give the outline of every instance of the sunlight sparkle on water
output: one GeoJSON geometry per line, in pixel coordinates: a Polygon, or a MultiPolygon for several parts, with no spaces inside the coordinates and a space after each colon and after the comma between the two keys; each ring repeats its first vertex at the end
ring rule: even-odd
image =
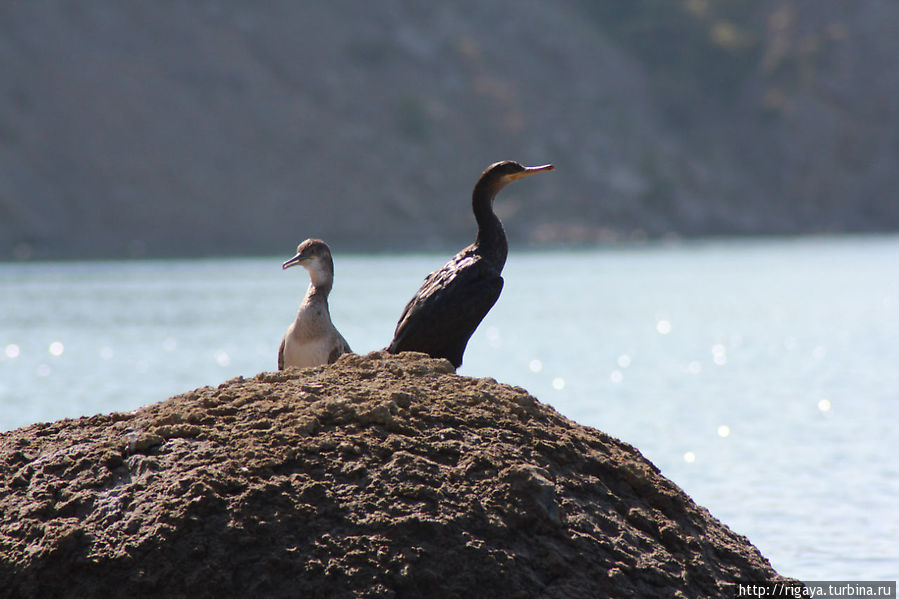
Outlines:
{"type": "MultiPolygon", "coordinates": [[[[879,459],[895,446],[899,382],[895,339],[899,338],[899,278],[895,277],[899,236],[882,237],[831,237],[666,244],[520,256],[507,265],[509,281],[518,281],[518,296],[510,287],[484,327],[484,351],[465,359],[478,376],[490,374],[502,382],[525,387],[565,415],[603,429],[636,447],[717,517],[758,546],[778,572],[805,580],[893,578],[899,559],[896,530],[896,461],[879,459]],[[554,290],[565,305],[549,302],[537,273],[552,269],[554,290]],[[687,373],[692,360],[703,368],[699,375],[687,373]],[[720,437],[720,426],[727,425],[731,434],[720,437]],[[763,496],[745,491],[768,487],[763,496]]],[[[283,290],[278,259],[261,259],[0,264],[6,325],[0,325],[0,408],[7,430],[75,415],[134,410],[180,392],[273,368],[274,351],[303,288],[283,290]],[[283,310],[259,305],[259,294],[283,302],[283,310]],[[55,340],[64,344],[64,353],[56,358],[48,350],[55,340]],[[210,310],[197,310],[197,299],[213,301],[210,310]],[[239,315],[223,330],[223,315],[239,315]]],[[[379,348],[387,341],[406,293],[371,293],[366,302],[352,302],[353,291],[418,286],[438,255],[340,257],[345,283],[354,282],[342,307],[334,305],[336,324],[358,352],[379,348]]]]}
{"type": "Polygon", "coordinates": [[[500,331],[497,327],[493,326],[489,326],[486,331],[487,340],[491,347],[500,347],[502,343],[500,331]]]}
{"type": "Polygon", "coordinates": [[[54,356],[58,356],[62,355],[64,351],[64,347],[63,342],[55,341],[50,344],[49,349],[49,353],[54,356]]]}
{"type": "Polygon", "coordinates": [[[719,437],[725,438],[729,436],[730,434],[730,429],[728,425],[721,424],[717,429],[717,433],[719,437]]]}
{"type": "Polygon", "coordinates": [[[565,382],[564,378],[560,377],[557,377],[553,379],[552,384],[553,388],[557,390],[563,390],[565,387],[565,382]]]}
{"type": "Polygon", "coordinates": [[[218,350],[215,354],[215,360],[219,366],[225,367],[231,364],[231,359],[229,354],[223,350],[218,350]]]}
{"type": "Polygon", "coordinates": [[[531,360],[529,364],[529,368],[532,372],[537,373],[541,372],[543,368],[542,362],[537,358],[531,360]]]}
{"type": "Polygon", "coordinates": [[[726,349],[724,345],[720,344],[717,344],[712,346],[712,358],[715,365],[721,366],[726,365],[727,361],[726,349]]]}

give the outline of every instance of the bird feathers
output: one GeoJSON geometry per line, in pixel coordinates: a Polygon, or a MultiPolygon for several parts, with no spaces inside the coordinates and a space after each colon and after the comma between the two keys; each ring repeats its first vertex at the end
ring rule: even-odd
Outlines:
{"type": "Polygon", "coordinates": [[[393,341],[388,349],[395,354],[401,351],[421,351],[437,357],[445,357],[458,368],[470,337],[497,300],[503,287],[503,281],[499,271],[480,256],[466,248],[443,267],[428,276],[422,286],[405,308],[396,329],[393,341]]]}
{"type": "Polygon", "coordinates": [[[349,345],[333,324],[330,317],[328,298],[333,282],[333,259],[326,243],[317,239],[308,239],[298,246],[296,255],[281,265],[284,269],[297,265],[304,266],[310,277],[310,284],[301,304],[294,322],[289,326],[278,350],[278,370],[288,367],[309,367],[334,362],[341,354],[351,352],[349,345]]]}
{"type": "Polygon", "coordinates": [[[464,352],[470,337],[497,300],[503,288],[502,270],[506,259],[508,248],[502,224],[493,209],[493,200],[497,193],[511,182],[535,173],[553,170],[553,165],[526,167],[514,161],[502,161],[489,166],[478,179],[472,193],[472,208],[478,227],[476,242],[457,253],[443,268],[430,274],[412,300],[406,305],[395,331],[394,338],[388,348],[388,352],[415,351],[424,352],[435,358],[446,358],[457,368],[461,365],[464,352]]]}

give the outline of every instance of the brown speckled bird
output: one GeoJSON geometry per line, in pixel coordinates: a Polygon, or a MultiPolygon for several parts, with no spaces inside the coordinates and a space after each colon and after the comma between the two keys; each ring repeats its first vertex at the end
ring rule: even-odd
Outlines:
{"type": "Polygon", "coordinates": [[[341,354],[352,352],[346,341],[333,325],[330,316],[328,298],[333,284],[334,272],[332,256],[329,248],[324,241],[317,239],[307,239],[298,246],[296,255],[282,264],[283,270],[299,264],[309,272],[310,283],[299,309],[295,320],[288,328],[279,348],[278,355],[278,370],[288,367],[309,367],[334,362],[341,354]]]}

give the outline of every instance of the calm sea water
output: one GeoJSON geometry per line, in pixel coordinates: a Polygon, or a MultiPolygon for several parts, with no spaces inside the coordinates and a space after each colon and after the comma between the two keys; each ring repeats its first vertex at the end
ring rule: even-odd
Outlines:
{"type": "MultiPolygon", "coordinates": [[[[512,252],[505,271],[506,285],[500,300],[471,340],[461,372],[522,386],[572,419],[608,432],[636,446],[699,503],[758,546],[780,573],[805,579],[897,579],[899,569],[899,237],[703,243],[563,253],[512,252]]],[[[280,270],[284,256],[263,259],[17,264],[0,265],[0,430],[68,417],[131,409],[204,385],[275,368],[277,347],[309,280],[302,269],[280,270]]],[[[337,255],[332,318],[358,354],[378,349],[388,344],[398,315],[425,275],[445,262],[445,255],[363,257],[337,255]]]]}

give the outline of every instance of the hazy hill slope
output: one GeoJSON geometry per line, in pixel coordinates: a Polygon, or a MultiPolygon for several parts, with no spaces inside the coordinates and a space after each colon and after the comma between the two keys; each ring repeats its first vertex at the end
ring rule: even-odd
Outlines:
{"type": "Polygon", "coordinates": [[[510,188],[498,203],[514,243],[589,242],[635,232],[697,234],[899,229],[897,128],[899,6],[887,0],[846,3],[839,0],[561,2],[549,9],[535,1],[429,5],[405,1],[247,4],[224,0],[185,4],[11,2],[0,17],[0,257],[103,256],[284,252],[305,236],[321,236],[338,250],[458,246],[474,234],[468,203],[472,183],[484,166],[498,159],[556,163],[557,173],[510,188]]]}

